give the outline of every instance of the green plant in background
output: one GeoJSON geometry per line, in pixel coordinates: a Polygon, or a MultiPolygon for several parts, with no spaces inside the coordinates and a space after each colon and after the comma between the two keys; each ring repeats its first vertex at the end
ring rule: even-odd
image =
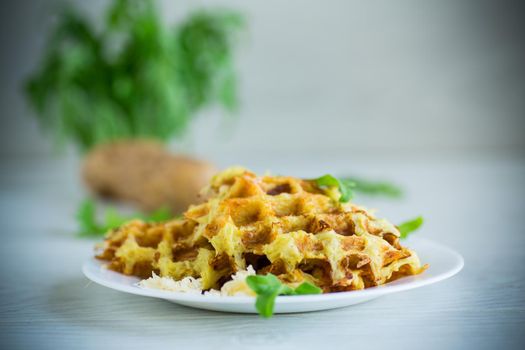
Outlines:
{"type": "Polygon", "coordinates": [[[180,136],[199,110],[214,103],[220,104],[228,111],[233,111],[237,105],[237,92],[233,53],[237,37],[244,25],[242,17],[234,12],[223,10],[193,12],[179,25],[171,29],[164,25],[152,1],[144,0],[116,0],[109,9],[101,31],[97,31],[86,18],[70,10],[62,14],[48,41],[44,58],[38,70],[26,82],[25,89],[29,102],[33,106],[42,125],[52,131],[60,144],[70,140],[83,150],[87,150],[96,144],[116,139],[143,137],[166,141],[175,136],[180,136]]]}

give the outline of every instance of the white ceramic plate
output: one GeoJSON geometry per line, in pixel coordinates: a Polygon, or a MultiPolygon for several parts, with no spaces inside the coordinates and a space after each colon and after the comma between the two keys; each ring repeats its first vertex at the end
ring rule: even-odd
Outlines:
{"type": "MultiPolygon", "coordinates": [[[[464,264],[463,258],[459,254],[447,247],[429,240],[418,238],[414,238],[403,243],[417,252],[422,263],[427,263],[431,266],[421,275],[406,277],[384,285],[363,290],[315,295],[289,296],[279,296],[276,300],[274,313],[306,312],[344,307],[360,303],[388,294],[426,286],[450,278],[461,270],[464,264]]],[[[103,263],[93,258],[85,262],[83,266],[83,272],[87,278],[103,286],[123,292],[162,299],[182,305],[203,309],[227,312],[246,313],[256,313],[254,305],[255,299],[251,297],[238,296],[228,297],[182,293],[148,289],[144,289],[137,286],[138,278],[127,276],[105,269],[103,263]]]]}

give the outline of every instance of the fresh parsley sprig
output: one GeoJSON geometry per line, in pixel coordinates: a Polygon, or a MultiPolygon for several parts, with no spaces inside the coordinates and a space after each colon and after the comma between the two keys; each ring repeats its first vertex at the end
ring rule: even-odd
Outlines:
{"type": "Polygon", "coordinates": [[[251,289],[257,294],[256,304],[255,305],[257,310],[262,317],[268,318],[273,315],[275,300],[278,295],[294,295],[317,294],[323,293],[319,287],[307,282],[304,282],[294,289],[284,284],[273,274],[270,273],[266,275],[254,275],[246,277],[246,282],[251,289]]]}
{"type": "Polygon", "coordinates": [[[409,237],[407,236],[420,228],[424,222],[423,216],[419,216],[414,219],[404,222],[397,226],[400,233],[400,239],[401,237],[403,239],[409,237]]]}
{"type": "Polygon", "coordinates": [[[148,214],[138,213],[134,215],[127,216],[121,215],[115,208],[111,208],[106,209],[103,222],[97,220],[97,213],[95,201],[91,199],[86,199],[81,204],[77,212],[76,218],[79,226],[79,235],[84,236],[101,236],[111,229],[116,228],[133,219],[141,219],[148,222],[159,222],[168,220],[174,217],[172,215],[168,208],[161,208],[148,214]]]}

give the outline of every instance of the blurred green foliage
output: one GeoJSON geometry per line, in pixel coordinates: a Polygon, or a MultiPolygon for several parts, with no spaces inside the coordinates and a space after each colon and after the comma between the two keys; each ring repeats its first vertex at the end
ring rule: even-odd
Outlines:
{"type": "Polygon", "coordinates": [[[237,107],[237,91],[233,52],[239,34],[244,27],[243,18],[237,13],[225,10],[202,10],[192,13],[179,25],[171,28],[164,25],[153,2],[146,0],[115,0],[107,12],[102,30],[97,31],[85,17],[69,9],[63,12],[47,43],[46,50],[40,67],[26,82],[25,89],[29,102],[33,106],[42,125],[53,132],[59,144],[70,140],[84,150],[105,141],[121,138],[145,137],[165,141],[184,132],[189,122],[202,107],[217,103],[230,112],[237,107]]]}
{"type": "Polygon", "coordinates": [[[100,236],[105,234],[112,229],[117,228],[125,223],[135,219],[142,220],[146,222],[160,222],[169,220],[175,218],[168,208],[161,208],[148,214],[140,213],[136,213],[133,215],[122,215],[115,207],[106,207],[102,220],[97,217],[97,205],[94,200],[89,198],[82,201],[77,211],[76,217],[79,228],[79,236],[100,236]]]}
{"type": "Polygon", "coordinates": [[[343,182],[353,183],[353,191],[372,196],[381,196],[393,198],[399,198],[403,196],[403,190],[398,186],[390,182],[382,181],[377,182],[354,177],[346,177],[339,179],[343,182]]]}

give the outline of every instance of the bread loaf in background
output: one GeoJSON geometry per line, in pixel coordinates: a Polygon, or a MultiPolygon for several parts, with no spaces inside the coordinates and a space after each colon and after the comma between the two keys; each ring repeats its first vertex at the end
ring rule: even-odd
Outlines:
{"type": "Polygon", "coordinates": [[[215,167],[210,163],[185,156],[171,154],[163,145],[153,141],[145,140],[130,140],[104,144],[96,147],[86,155],[83,166],[83,177],[88,187],[96,194],[103,197],[135,204],[145,211],[151,211],[166,206],[170,208],[174,214],[182,213],[190,205],[202,201],[198,195],[202,187],[206,185],[216,171],[215,167]]]}

